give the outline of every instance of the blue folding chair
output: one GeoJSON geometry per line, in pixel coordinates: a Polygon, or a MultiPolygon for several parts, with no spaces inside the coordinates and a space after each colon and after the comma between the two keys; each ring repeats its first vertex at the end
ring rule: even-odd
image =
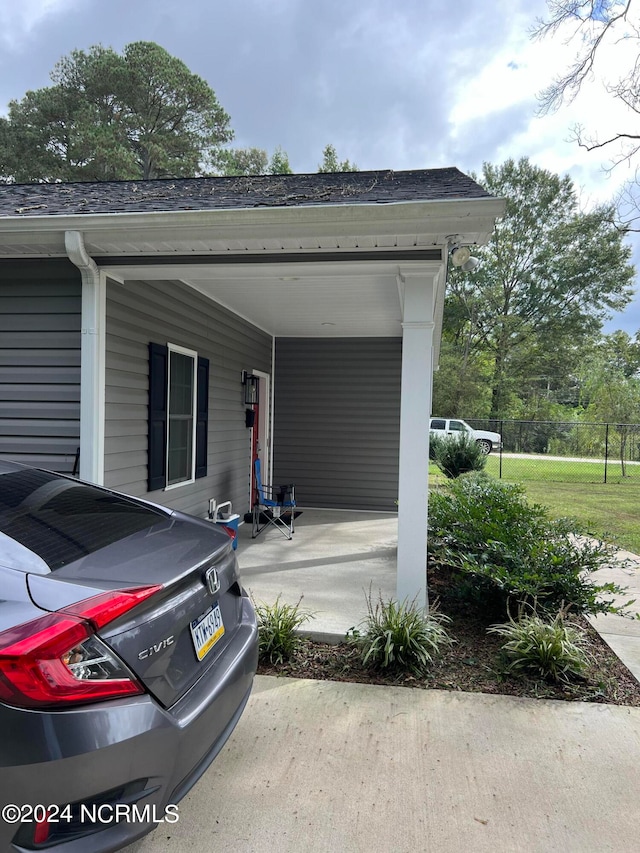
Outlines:
{"type": "Polygon", "coordinates": [[[252,516],[252,538],[255,538],[268,527],[272,524],[286,539],[291,540],[294,531],[295,510],[296,506],[294,485],[270,485],[262,483],[261,474],[261,461],[257,458],[254,463],[256,496],[253,507],[252,516]]]}

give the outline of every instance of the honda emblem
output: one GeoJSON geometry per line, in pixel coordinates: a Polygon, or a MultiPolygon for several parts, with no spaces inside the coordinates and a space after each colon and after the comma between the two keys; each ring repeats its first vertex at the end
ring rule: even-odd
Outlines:
{"type": "Polygon", "coordinates": [[[205,573],[204,582],[210,594],[215,595],[220,589],[220,583],[217,571],[215,567],[210,567],[205,573]]]}

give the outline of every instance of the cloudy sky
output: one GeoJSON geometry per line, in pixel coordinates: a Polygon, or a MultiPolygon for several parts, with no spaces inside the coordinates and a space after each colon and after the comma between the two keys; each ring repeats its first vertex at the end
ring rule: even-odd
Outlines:
{"type": "MultiPolygon", "coordinates": [[[[546,12],[546,0],[341,0],[0,0],[0,113],[5,111],[10,98],[20,99],[27,90],[50,85],[49,73],[58,59],[75,48],[87,49],[98,42],[120,51],[129,41],[156,41],[210,83],[231,119],[238,147],[285,148],[295,172],[316,171],[325,143],[335,144],[340,158],[350,158],[362,169],[457,166],[464,171],[478,171],[485,160],[495,163],[525,155],[544,168],[572,175],[584,206],[611,199],[630,172],[624,166],[607,176],[605,154],[583,152],[570,138],[570,127],[577,122],[602,133],[631,124],[596,82],[572,106],[544,119],[536,116],[536,93],[572,60],[577,48],[561,39],[532,42],[529,30],[546,12]]],[[[631,307],[606,326],[607,332],[619,327],[633,334],[640,328],[640,294],[631,307]]],[[[633,256],[640,270],[640,244],[637,240],[633,256]]],[[[608,59],[609,67],[620,58],[620,49],[608,59]]]]}

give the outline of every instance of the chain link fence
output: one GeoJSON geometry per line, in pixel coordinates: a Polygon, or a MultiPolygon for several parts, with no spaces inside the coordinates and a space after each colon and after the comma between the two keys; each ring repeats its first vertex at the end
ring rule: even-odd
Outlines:
{"type": "Polygon", "coordinates": [[[500,433],[502,437],[502,448],[491,452],[486,469],[494,475],[507,480],[545,479],[550,481],[597,483],[617,482],[631,478],[640,481],[640,424],[592,423],[469,419],[467,423],[475,429],[482,429],[500,433]]]}

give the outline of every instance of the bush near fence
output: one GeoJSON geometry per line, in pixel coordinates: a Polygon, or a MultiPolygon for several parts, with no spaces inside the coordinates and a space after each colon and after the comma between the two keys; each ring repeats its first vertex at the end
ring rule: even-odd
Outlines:
{"type": "Polygon", "coordinates": [[[640,424],[594,423],[467,419],[468,424],[477,429],[486,429],[498,432],[502,435],[503,445],[501,451],[493,451],[487,465],[487,471],[498,477],[511,480],[539,478],[542,466],[545,472],[542,478],[564,482],[610,482],[630,478],[640,480],[640,424]]]}

